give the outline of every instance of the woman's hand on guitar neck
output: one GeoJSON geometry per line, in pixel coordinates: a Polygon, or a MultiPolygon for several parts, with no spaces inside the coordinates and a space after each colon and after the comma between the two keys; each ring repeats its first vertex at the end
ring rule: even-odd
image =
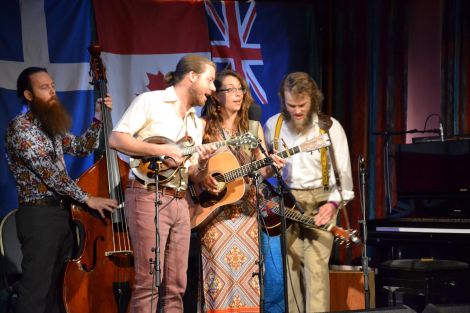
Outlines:
{"type": "Polygon", "coordinates": [[[191,165],[189,171],[191,179],[194,183],[199,183],[203,181],[207,175],[207,166],[209,158],[213,156],[217,149],[217,146],[214,144],[208,144],[206,145],[200,145],[195,147],[196,151],[198,155],[198,163],[191,165]]]}
{"type": "Polygon", "coordinates": [[[199,157],[198,161],[199,163],[198,167],[201,168],[205,168],[210,157],[212,157],[214,153],[217,149],[217,146],[214,144],[208,144],[206,145],[200,145],[195,147],[199,157]]]}

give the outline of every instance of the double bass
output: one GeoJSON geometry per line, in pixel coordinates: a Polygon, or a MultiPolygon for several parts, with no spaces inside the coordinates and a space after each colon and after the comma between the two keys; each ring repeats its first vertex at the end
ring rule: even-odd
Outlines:
{"type": "MultiPolygon", "coordinates": [[[[78,253],[76,258],[68,262],[64,275],[63,294],[63,300],[66,312],[71,313],[98,312],[103,313],[124,313],[128,311],[130,297],[134,279],[133,254],[124,211],[124,187],[127,183],[129,168],[126,162],[120,159],[115,151],[109,148],[108,139],[112,126],[111,111],[101,102],[105,150],[105,154],[77,180],[78,185],[86,192],[94,196],[107,197],[117,200],[118,206],[112,213],[106,212],[106,217],[102,219],[96,211],[77,203],[70,203],[72,220],[77,226],[78,253]]],[[[93,79],[92,83],[99,92],[100,96],[103,100],[107,93],[106,84],[106,72],[100,57],[101,50],[99,44],[93,44],[88,48],[91,55],[90,63],[93,79]]]]}

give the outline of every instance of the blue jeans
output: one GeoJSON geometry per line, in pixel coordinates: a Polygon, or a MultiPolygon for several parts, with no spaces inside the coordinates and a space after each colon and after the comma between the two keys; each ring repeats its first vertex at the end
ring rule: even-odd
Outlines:
{"type": "Polygon", "coordinates": [[[265,261],[265,273],[264,280],[265,286],[264,290],[265,294],[265,312],[274,313],[284,313],[284,294],[283,269],[281,253],[280,236],[275,236],[269,237],[262,231],[262,249],[265,261]]]}

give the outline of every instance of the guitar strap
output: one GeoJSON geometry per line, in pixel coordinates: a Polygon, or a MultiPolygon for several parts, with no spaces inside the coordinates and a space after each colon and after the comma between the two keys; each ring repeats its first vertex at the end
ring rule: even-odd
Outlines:
{"type": "Polygon", "coordinates": [[[283,121],[283,115],[281,114],[280,113],[276,122],[274,137],[273,146],[274,144],[274,150],[279,151],[279,137],[281,128],[283,121]]]}
{"type": "MultiPolygon", "coordinates": [[[[329,190],[329,184],[328,165],[327,148],[325,147],[320,149],[321,164],[322,176],[322,184],[325,190],[329,190]]],[[[279,140],[280,132],[283,122],[284,119],[282,114],[279,114],[278,119],[277,118],[275,129],[273,143],[274,150],[279,151],[279,140]]],[[[326,133],[326,130],[320,128],[320,134],[322,135],[326,133]]],[[[329,118],[329,117],[325,115],[321,115],[327,117],[325,118],[329,118]]]]}
{"type": "MultiPolygon", "coordinates": [[[[329,190],[329,182],[328,165],[327,148],[325,147],[320,149],[321,164],[322,174],[322,184],[325,191],[329,190]]],[[[323,129],[320,129],[320,134],[323,135],[327,132],[323,129]]]]}

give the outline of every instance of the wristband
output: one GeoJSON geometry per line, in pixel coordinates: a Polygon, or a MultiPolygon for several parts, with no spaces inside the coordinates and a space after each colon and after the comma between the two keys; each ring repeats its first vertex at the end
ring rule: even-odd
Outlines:
{"type": "Polygon", "coordinates": [[[339,206],[338,202],[334,201],[328,201],[328,203],[332,204],[335,208],[337,210],[339,206]]]}

